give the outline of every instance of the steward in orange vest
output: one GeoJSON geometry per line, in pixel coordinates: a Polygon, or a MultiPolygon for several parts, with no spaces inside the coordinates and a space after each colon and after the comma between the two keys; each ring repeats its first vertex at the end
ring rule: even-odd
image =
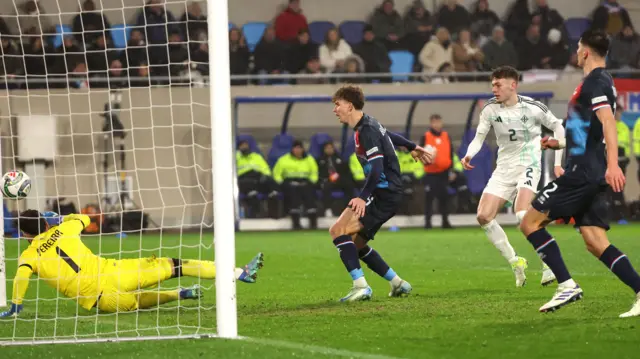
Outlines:
{"type": "Polygon", "coordinates": [[[424,167],[426,175],[424,178],[425,184],[425,228],[432,228],[431,219],[433,212],[433,203],[437,198],[442,218],[442,228],[451,228],[448,218],[449,213],[448,202],[450,200],[448,192],[449,176],[453,166],[453,158],[454,154],[452,141],[447,132],[443,130],[443,122],[440,115],[435,114],[430,117],[430,129],[425,133],[421,142],[425,147],[428,146],[435,148],[435,157],[432,163],[424,167]]]}

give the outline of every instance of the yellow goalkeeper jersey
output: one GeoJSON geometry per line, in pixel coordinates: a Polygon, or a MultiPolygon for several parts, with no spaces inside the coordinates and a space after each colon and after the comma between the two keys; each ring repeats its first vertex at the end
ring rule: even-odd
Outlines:
{"type": "Polygon", "coordinates": [[[19,267],[24,266],[28,267],[49,285],[67,297],[76,299],[80,306],[88,310],[94,306],[100,293],[100,286],[99,275],[105,266],[106,260],[95,255],[80,239],[80,235],[83,229],[91,222],[87,215],[73,214],[65,217],[62,223],[35,237],[28,248],[21,255],[19,261],[19,267]]]}

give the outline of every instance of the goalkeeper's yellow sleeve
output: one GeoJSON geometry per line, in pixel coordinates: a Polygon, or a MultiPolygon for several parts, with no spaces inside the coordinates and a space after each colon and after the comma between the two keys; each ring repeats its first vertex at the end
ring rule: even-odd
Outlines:
{"type": "Polygon", "coordinates": [[[69,214],[64,217],[60,226],[60,230],[64,233],[70,235],[74,234],[79,235],[84,229],[84,228],[90,224],[90,219],[88,215],[80,214],[69,214]]]}
{"type": "Polygon", "coordinates": [[[22,304],[22,302],[28,288],[30,278],[33,272],[33,271],[29,265],[21,265],[18,270],[14,279],[13,286],[12,303],[18,305],[22,304]]]}

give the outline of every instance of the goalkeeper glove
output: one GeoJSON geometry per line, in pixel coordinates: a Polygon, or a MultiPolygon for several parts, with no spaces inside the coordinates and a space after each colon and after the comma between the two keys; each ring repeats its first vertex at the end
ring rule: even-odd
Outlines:
{"type": "Polygon", "coordinates": [[[62,219],[62,217],[55,212],[51,211],[47,211],[42,214],[49,226],[55,226],[59,225],[62,219]]]}
{"type": "Polygon", "coordinates": [[[0,318],[2,318],[17,317],[20,312],[21,312],[23,308],[23,304],[17,305],[19,304],[12,303],[10,309],[7,311],[0,313],[0,318]]]}

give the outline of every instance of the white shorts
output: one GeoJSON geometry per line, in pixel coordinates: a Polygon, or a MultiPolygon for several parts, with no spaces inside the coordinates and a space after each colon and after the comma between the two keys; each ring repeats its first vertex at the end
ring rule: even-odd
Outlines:
{"type": "Polygon", "coordinates": [[[496,168],[483,192],[497,196],[513,204],[517,193],[519,189],[524,188],[529,189],[536,194],[541,174],[540,168],[518,166],[511,168],[496,168]]]}

